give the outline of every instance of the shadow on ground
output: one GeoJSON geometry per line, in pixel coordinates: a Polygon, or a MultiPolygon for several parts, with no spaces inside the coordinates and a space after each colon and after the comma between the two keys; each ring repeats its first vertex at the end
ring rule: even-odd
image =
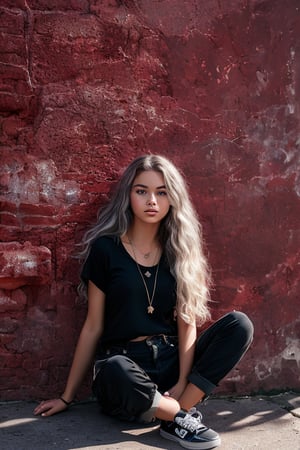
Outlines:
{"type": "MultiPolygon", "coordinates": [[[[150,426],[138,425],[134,423],[121,422],[101,414],[96,403],[92,401],[79,403],[65,412],[49,418],[35,417],[32,412],[35,406],[34,402],[10,402],[1,404],[1,415],[0,436],[1,448],[8,450],[48,450],[52,449],[67,450],[91,449],[112,450],[155,450],[162,449],[171,450],[183,448],[173,442],[160,438],[158,424],[150,426]]],[[[294,416],[288,411],[299,406],[299,396],[290,393],[287,398],[281,397],[260,397],[233,399],[212,399],[204,405],[199,408],[204,416],[204,423],[219,432],[222,438],[222,449],[249,449],[268,450],[272,448],[288,450],[300,450],[300,419],[294,416]]]]}

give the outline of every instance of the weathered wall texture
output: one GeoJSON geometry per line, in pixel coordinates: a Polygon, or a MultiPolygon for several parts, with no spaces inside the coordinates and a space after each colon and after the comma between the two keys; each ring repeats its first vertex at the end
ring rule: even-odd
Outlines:
{"type": "Polygon", "coordinates": [[[260,390],[299,388],[299,369],[300,195],[299,126],[300,74],[300,0],[126,0],[1,0],[0,25],[1,188],[0,301],[1,371],[0,390],[2,399],[38,398],[56,394],[62,390],[78,332],[84,318],[85,306],[76,303],[76,288],[79,266],[73,255],[87,225],[95,220],[97,210],[106,198],[117,177],[132,158],[148,150],[166,155],[182,168],[188,178],[192,196],[202,221],[216,285],[213,293],[215,318],[234,308],[247,312],[254,322],[256,331],[253,347],[239,366],[220,386],[220,392],[248,393],[260,390]]]}

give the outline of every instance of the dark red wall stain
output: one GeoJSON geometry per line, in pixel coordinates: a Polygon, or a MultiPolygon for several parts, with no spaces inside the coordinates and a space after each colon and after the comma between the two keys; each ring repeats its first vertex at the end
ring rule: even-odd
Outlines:
{"type": "Polygon", "coordinates": [[[255,340],[246,357],[218,388],[222,393],[242,393],[299,388],[300,177],[299,144],[299,79],[300,6],[298,0],[231,0],[226,2],[174,0],[155,1],[81,1],[3,0],[0,9],[0,129],[1,159],[0,264],[1,399],[37,398],[57,394],[63,387],[74,347],[85,312],[85,306],[77,302],[78,262],[74,257],[83,232],[95,220],[98,207],[105,202],[120,173],[134,157],[148,151],[164,154],[174,161],[185,174],[202,223],[215,282],[212,305],[214,319],[234,308],[250,314],[255,326],[255,340]]]}

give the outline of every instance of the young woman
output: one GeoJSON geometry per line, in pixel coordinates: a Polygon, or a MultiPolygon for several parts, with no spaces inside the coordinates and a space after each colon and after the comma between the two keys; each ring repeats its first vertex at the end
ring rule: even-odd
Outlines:
{"type": "Polygon", "coordinates": [[[87,316],[81,332],[65,389],[61,397],[40,403],[34,413],[49,416],[66,409],[73,399],[93,359],[94,363],[93,390],[101,406],[103,412],[121,419],[150,422],[156,418],[161,420],[160,432],[163,437],[179,442],[183,447],[193,449],[209,449],[220,445],[220,439],[217,433],[203,425],[201,415],[194,406],[208,397],[217,384],[235,365],[246,351],[252,341],[253,329],[252,324],[245,314],[238,312],[229,313],[212,325],[197,338],[197,328],[205,323],[209,317],[209,295],[210,275],[203,249],[201,228],[189,198],[183,177],[173,164],[163,156],[148,155],[139,157],[130,164],[122,176],[117,189],[109,204],[100,212],[97,224],[84,237],[82,282],[81,287],[87,290],[88,302],[87,316]]]}

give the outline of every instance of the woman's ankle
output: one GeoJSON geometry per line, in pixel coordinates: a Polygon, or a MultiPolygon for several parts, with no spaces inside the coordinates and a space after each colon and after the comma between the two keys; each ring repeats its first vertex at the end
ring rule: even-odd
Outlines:
{"type": "Polygon", "coordinates": [[[157,419],[168,421],[173,421],[175,416],[180,410],[181,409],[180,405],[178,401],[170,397],[162,396],[156,410],[155,414],[157,419]]]}
{"type": "Polygon", "coordinates": [[[204,391],[203,391],[193,384],[189,383],[186,388],[179,400],[179,403],[182,409],[187,410],[187,411],[192,407],[201,402],[205,399],[206,395],[204,391]]]}

